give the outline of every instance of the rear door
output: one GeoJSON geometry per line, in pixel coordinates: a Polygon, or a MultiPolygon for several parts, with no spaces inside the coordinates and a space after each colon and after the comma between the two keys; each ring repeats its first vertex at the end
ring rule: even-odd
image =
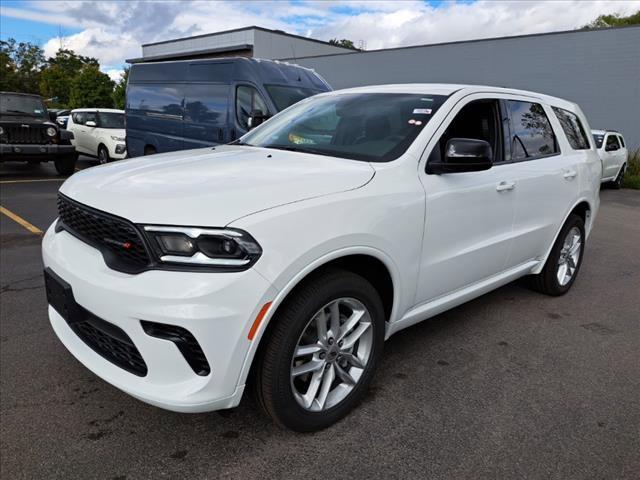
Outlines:
{"type": "Polygon", "coordinates": [[[617,135],[613,133],[608,133],[604,142],[603,165],[603,178],[612,178],[616,176],[622,162],[622,158],[624,155],[617,135]]]}
{"type": "Polygon", "coordinates": [[[552,243],[565,215],[577,197],[579,188],[579,163],[586,161],[584,153],[591,147],[586,139],[586,150],[574,150],[568,144],[564,136],[556,133],[561,131],[560,123],[550,107],[532,99],[513,100],[505,100],[509,117],[512,170],[516,183],[516,208],[514,222],[514,242],[508,261],[509,266],[516,266],[532,260],[542,260],[552,243]]]}
{"type": "Polygon", "coordinates": [[[82,141],[83,147],[89,155],[97,156],[97,152],[99,129],[99,121],[97,112],[87,112],[85,117],[85,124],[83,137],[82,141]],[[86,122],[90,122],[88,121],[94,122],[95,126],[87,126],[86,122]]]}
{"type": "Polygon", "coordinates": [[[85,147],[86,139],[85,141],[86,134],[88,127],[85,126],[84,123],[86,119],[86,112],[75,112],[71,114],[71,121],[69,125],[68,123],[68,128],[74,135],[73,143],[77,151],[81,153],[89,153],[85,147]]]}

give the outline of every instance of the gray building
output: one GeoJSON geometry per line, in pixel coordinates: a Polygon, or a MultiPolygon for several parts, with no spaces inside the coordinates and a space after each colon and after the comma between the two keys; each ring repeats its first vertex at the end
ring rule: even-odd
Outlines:
{"type": "Polygon", "coordinates": [[[334,46],[324,42],[257,27],[253,27],[214,34],[143,45],[143,57],[134,61],[243,55],[288,61],[312,68],[325,78],[335,89],[372,84],[424,82],[478,84],[502,86],[530,90],[560,97],[576,102],[583,108],[593,129],[614,129],[621,132],[632,149],[640,148],[640,25],[620,28],[580,30],[395,48],[361,52],[334,46]]]}

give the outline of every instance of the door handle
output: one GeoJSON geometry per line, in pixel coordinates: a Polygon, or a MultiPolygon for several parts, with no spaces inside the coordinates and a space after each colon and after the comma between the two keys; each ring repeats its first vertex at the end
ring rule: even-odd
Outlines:
{"type": "Polygon", "coordinates": [[[577,171],[575,170],[565,170],[563,174],[563,178],[570,180],[574,178],[577,174],[577,171]]]}
{"type": "Polygon", "coordinates": [[[516,184],[512,181],[501,181],[497,186],[495,190],[499,192],[504,191],[509,191],[514,189],[516,184]]]}

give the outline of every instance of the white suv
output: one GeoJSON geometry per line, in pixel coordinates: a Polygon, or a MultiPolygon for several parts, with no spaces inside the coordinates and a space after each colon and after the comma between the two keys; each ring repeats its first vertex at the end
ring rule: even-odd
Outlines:
{"type": "Polygon", "coordinates": [[[68,119],[66,129],[74,133],[74,137],[72,141],[76,148],[77,152],[97,158],[100,164],[104,164],[114,160],[126,158],[125,129],[124,110],[86,108],[88,109],[76,109],[71,112],[68,119]]]}
{"type": "Polygon", "coordinates": [[[621,187],[626,169],[628,160],[628,151],[625,144],[623,136],[618,132],[611,130],[592,130],[593,138],[596,144],[596,148],[599,156],[602,162],[603,173],[602,174],[602,183],[606,183],[617,189],[621,187]]]}
{"type": "Polygon", "coordinates": [[[231,145],[157,155],[79,172],[64,183],[59,194],[59,216],[42,241],[51,324],[62,342],[88,368],[117,387],[146,402],[175,411],[198,412],[235,407],[250,381],[264,410],[281,425],[304,432],[324,428],[341,418],[364,396],[381,356],[384,341],[396,332],[528,274],[536,288],[549,295],[567,293],[578,275],[587,238],[598,210],[601,167],[584,115],[575,104],[545,95],[502,88],[421,84],[366,87],[322,94],[303,100],[264,123],[231,145]]]}

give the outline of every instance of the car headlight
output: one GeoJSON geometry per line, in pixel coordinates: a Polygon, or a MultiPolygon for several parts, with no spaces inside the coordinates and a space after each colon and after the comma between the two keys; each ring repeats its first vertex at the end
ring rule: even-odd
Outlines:
{"type": "Polygon", "coordinates": [[[47,135],[51,137],[55,136],[57,134],[57,130],[53,127],[48,127],[46,131],[47,135]]]}
{"type": "Polygon", "coordinates": [[[111,139],[115,141],[119,141],[121,142],[125,141],[125,137],[113,136],[111,136],[111,139]]]}
{"type": "Polygon", "coordinates": [[[0,126],[0,135],[4,134],[4,130],[3,127],[0,126]]]}
{"type": "Polygon", "coordinates": [[[162,264],[189,266],[212,267],[226,269],[247,269],[256,262],[262,253],[262,249],[255,239],[242,230],[226,228],[201,228],[147,225],[143,228],[158,259],[162,264]]]}

